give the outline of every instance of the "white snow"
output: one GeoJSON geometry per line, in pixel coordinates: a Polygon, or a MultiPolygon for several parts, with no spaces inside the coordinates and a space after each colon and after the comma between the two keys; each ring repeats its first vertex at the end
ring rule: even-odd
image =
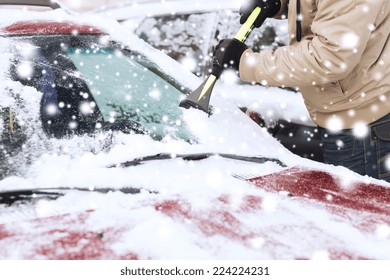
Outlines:
{"type": "MultiPolygon", "coordinates": [[[[135,187],[144,190],[138,195],[127,195],[117,192],[105,194],[78,192],[71,193],[54,201],[40,201],[34,209],[23,206],[8,208],[0,207],[0,223],[22,224],[26,219],[50,216],[63,213],[75,213],[93,209],[93,213],[84,226],[92,230],[127,227],[132,229],[126,231],[112,244],[111,249],[119,255],[131,251],[138,252],[140,258],[171,259],[287,259],[296,257],[300,254],[313,259],[328,259],[330,254],[322,246],[328,244],[373,258],[390,258],[389,226],[385,224],[378,225],[372,232],[362,232],[342,217],[335,216],[316,204],[305,204],[282,195],[267,192],[233,176],[252,177],[273,173],[284,169],[277,164],[270,162],[263,164],[248,163],[213,157],[199,161],[185,161],[174,156],[180,154],[213,152],[278,158],[289,166],[300,166],[325,170],[341,176],[359,180],[363,178],[343,168],[325,165],[295,156],[248,118],[236,105],[246,106],[259,112],[269,123],[283,116],[287,120],[309,122],[307,112],[301,110],[303,106],[301,95],[275,88],[258,87],[256,96],[251,85],[242,85],[239,92],[232,92],[228,84],[219,83],[215,88],[211,103],[215,113],[210,117],[198,110],[183,110],[183,119],[198,140],[196,145],[166,137],[159,143],[145,135],[101,134],[95,137],[79,136],[68,139],[48,139],[39,128],[39,120],[31,118],[36,112],[25,112],[25,124],[31,128],[31,137],[23,152],[30,154],[28,159],[19,154],[21,173],[0,180],[0,191],[27,188],[84,187],[90,189],[135,187]],[[179,221],[156,210],[154,204],[176,199],[183,202],[181,207],[186,207],[203,219],[222,223],[219,211],[231,211],[242,227],[235,229],[234,235],[258,233],[242,243],[223,235],[205,236],[196,231],[196,226],[179,221]],[[172,153],[173,160],[155,161],[128,168],[107,168],[122,162],[159,153],[172,153]],[[263,197],[259,211],[239,212],[248,196],[263,197]],[[280,241],[280,247],[266,242],[269,238],[280,241]],[[220,197],[230,198],[230,204],[221,204],[220,197]],[[104,146],[110,141],[114,142],[109,150],[104,146]],[[212,220],[208,214],[217,215],[212,220]],[[266,236],[269,229],[273,236],[266,236]]],[[[14,12],[10,14],[1,10],[0,15],[2,24],[8,24],[19,20],[36,19],[71,21],[94,25],[108,32],[112,38],[129,45],[152,59],[183,84],[195,89],[202,81],[187,71],[178,63],[150,47],[114,20],[89,15],[73,17],[60,10],[38,13],[14,12]]],[[[9,64],[8,55],[1,52],[0,62],[1,91],[11,87],[15,94],[23,95],[29,103],[28,108],[39,108],[40,93],[31,88],[12,82],[3,74],[9,64]]],[[[0,106],[13,106],[13,98],[3,94],[0,100],[0,106]]],[[[23,250],[19,249],[8,254],[14,258],[23,258],[23,250]]],[[[157,90],[149,93],[155,99],[163,98],[157,90]]],[[[5,48],[6,39],[0,38],[1,51],[5,48]]],[[[366,177],[367,182],[380,182],[366,177]]]]}

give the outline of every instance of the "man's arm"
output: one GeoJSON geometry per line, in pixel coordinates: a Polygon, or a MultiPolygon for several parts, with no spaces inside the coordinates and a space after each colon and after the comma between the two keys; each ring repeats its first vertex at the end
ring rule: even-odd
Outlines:
{"type": "Polygon", "coordinates": [[[351,72],[358,63],[369,40],[373,29],[374,23],[381,10],[381,0],[357,0],[353,1],[347,0],[320,0],[318,5],[318,9],[311,28],[314,35],[310,38],[305,38],[299,43],[293,46],[281,47],[274,51],[268,49],[257,54],[248,49],[242,55],[239,66],[241,79],[250,82],[257,82],[272,86],[304,86],[319,85],[343,79],[351,72]]]}

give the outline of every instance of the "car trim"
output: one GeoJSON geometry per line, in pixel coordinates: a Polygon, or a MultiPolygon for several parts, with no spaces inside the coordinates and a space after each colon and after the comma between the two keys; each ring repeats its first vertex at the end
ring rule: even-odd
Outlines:
{"type": "Polygon", "coordinates": [[[183,154],[159,153],[159,154],[152,155],[138,158],[118,164],[108,166],[108,168],[126,167],[135,166],[151,161],[160,160],[176,159],[178,158],[182,159],[186,161],[196,161],[206,159],[212,157],[219,157],[223,158],[236,160],[262,164],[268,162],[273,162],[283,167],[287,167],[287,165],[283,162],[278,159],[274,158],[264,157],[244,156],[232,154],[218,153],[205,153],[183,154]]]}
{"type": "Polygon", "coordinates": [[[92,188],[70,187],[58,187],[54,188],[45,188],[25,189],[9,190],[0,192],[0,205],[6,205],[10,206],[17,202],[30,201],[38,200],[42,199],[55,200],[63,196],[70,191],[93,192],[104,194],[117,191],[126,194],[138,194],[144,191],[151,193],[158,193],[158,192],[146,190],[144,189],[131,187],[115,188],[106,187],[100,188],[92,188]]]}
{"type": "Polygon", "coordinates": [[[61,8],[60,4],[53,0],[0,0],[0,5],[15,5],[34,6],[49,7],[53,9],[57,9],[61,8]]]}
{"type": "Polygon", "coordinates": [[[8,35],[6,36],[21,35],[48,35],[69,34],[73,34],[77,35],[82,34],[107,34],[99,29],[95,27],[88,25],[81,25],[70,22],[40,21],[20,21],[4,27],[0,29],[0,33],[8,35]]]}

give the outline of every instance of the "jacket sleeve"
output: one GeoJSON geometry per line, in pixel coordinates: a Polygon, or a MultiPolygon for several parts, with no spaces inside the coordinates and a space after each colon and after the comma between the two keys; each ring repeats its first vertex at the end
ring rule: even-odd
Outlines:
{"type": "Polygon", "coordinates": [[[250,82],[257,82],[264,85],[298,87],[326,84],[330,82],[340,80],[347,76],[354,68],[358,64],[373,30],[376,17],[381,10],[381,0],[357,0],[353,1],[347,0],[319,0],[317,10],[311,28],[312,34],[304,37],[302,41],[291,46],[281,47],[274,51],[268,50],[256,53],[249,49],[244,52],[240,60],[240,76],[242,80],[250,82]]]}

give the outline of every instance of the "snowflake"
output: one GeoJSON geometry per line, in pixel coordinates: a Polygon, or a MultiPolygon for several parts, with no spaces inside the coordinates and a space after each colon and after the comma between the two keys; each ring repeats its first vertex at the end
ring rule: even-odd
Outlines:
{"type": "Polygon", "coordinates": [[[255,237],[249,240],[251,247],[255,249],[259,249],[263,246],[265,242],[264,238],[260,237],[255,237]]]}
{"type": "Polygon", "coordinates": [[[153,90],[149,92],[149,96],[154,99],[156,100],[160,100],[161,94],[161,92],[157,89],[153,89],[153,90]]]}
{"type": "Polygon", "coordinates": [[[95,103],[93,102],[83,102],[82,104],[81,102],[80,108],[80,112],[85,115],[87,115],[93,113],[93,107],[95,107],[95,103]]]}
{"type": "Polygon", "coordinates": [[[358,138],[363,138],[367,136],[368,135],[369,129],[366,123],[360,122],[359,122],[355,124],[353,128],[353,134],[358,138]]]}
{"type": "Polygon", "coordinates": [[[190,56],[186,56],[180,60],[180,62],[184,67],[185,68],[190,71],[193,72],[196,70],[197,66],[197,61],[194,57],[190,56]]]}
{"type": "Polygon", "coordinates": [[[390,157],[388,157],[385,161],[384,163],[385,165],[386,170],[390,171],[390,157]]]}
{"type": "Polygon", "coordinates": [[[46,108],[46,112],[50,115],[55,115],[58,111],[58,109],[56,105],[52,104],[48,105],[46,108]]]}
{"type": "Polygon", "coordinates": [[[334,116],[333,117],[328,119],[327,124],[328,125],[326,125],[329,130],[333,132],[336,132],[341,130],[343,126],[343,122],[341,118],[334,116]]]}
{"type": "Polygon", "coordinates": [[[29,78],[32,75],[33,71],[33,67],[31,63],[29,62],[23,62],[18,65],[17,70],[18,76],[23,79],[29,78]]]}
{"type": "Polygon", "coordinates": [[[352,49],[350,50],[357,48],[357,47],[359,43],[359,36],[353,32],[348,32],[350,33],[346,33],[343,37],[342,35],[341,44],[342,47],[348,49],[352,49]]]}

